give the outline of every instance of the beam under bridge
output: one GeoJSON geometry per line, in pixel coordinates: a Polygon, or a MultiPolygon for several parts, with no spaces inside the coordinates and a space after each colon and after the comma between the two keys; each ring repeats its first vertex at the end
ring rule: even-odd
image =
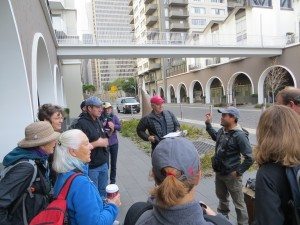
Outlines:
{"type": "Polygon", "coordinates": [[[181,58],[214,57],[270,57],[280,55],[282,54],[282,47],[240,47],[236,46],[232,47],[220,46],[221,47],[213,46],[204,47],[202,46],[190,46],[174,45],[170,46],[162,45],[144,45],[120,45],[88,46],[66,46],[60,45],[57,50],[58,59],[71,59],[112,58],[181,58]]]}

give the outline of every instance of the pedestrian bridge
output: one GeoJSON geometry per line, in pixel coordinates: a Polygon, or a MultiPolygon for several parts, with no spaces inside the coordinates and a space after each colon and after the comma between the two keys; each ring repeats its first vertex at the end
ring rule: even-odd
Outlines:
{"type": "Polygon", "coordinates": [[[244,35],[240,38],[235,35],[223,35],[213,34],[209,35],[184,33],[164,32],[147,32],[142,36],[136,38],[134,33],[119,32],[111,33],[101,33],[96,36],[89,34],[83,34],[81,37],[77,36],[67,36],[60,32],[56,33],[58,47],[57,54],[60,59],[78,59],[101,58],[166,58],[170,57],[174,58],[213,57],[249,57],[253,56],[270,57],[282,54],[282,49],[289,43],[285,36],[276,36],[244,35]]]}

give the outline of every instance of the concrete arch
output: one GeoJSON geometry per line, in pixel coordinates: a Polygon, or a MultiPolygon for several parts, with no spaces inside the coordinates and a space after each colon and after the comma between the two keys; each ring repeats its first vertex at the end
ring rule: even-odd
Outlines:
{"type": "Polygon", "coordinates": [[[48,50],[46,44],[44,37],[41,33],[35,33],[33,40],[32,49],[32,95],[33,107],[34,115],[36,116],[38,109],[39,105],[47,103],[56,103],[55,79],[52,73],[48,50]]]}
{"type": "Polygon", "coordinates": [[[203,86],[199,80],[193,80],[190,85],[189,88],[190,103],[194,103],[193,92],[194,86],[196,83],[197,81],[200,85],[203,93],[203,90],[204,92],[203,86]]]}
{"type": "Polygon", "coordinates": [[[63,100],[63,82],[62,76],[61,76],[59,68],[57,64],[55,64],[54,67],[53,71],[54,73],[54,83],[55,99],[55,103],[62,106],[64,101],[63,100]]]}
{"type": "Polygon", "coordinates": [[[233,101],[232,97],[233,85],[236,78],[239,74],[243,74],[248,77],[249,81],[250,79],[251,87],[251,94],[254,94],[254,86],[253,82],[251,78],[247,73],[243,72],[237,72],[233,74],[230,78],[227,85],[227,89],[228,103],[232,103],[233,101]]]}
{"type": "Polygon", "coordinates": [[[24,137],[24,128],[34,120],[32,106],[28,76],[20,36],[11,1],[7,0],[2,0],[0,3],[0,26],[3,31],[0,36],[0,47],[2,54],[0,54],[0,95],[2,96],[1,101],[1,109],[4,114],[0,117],[0,124],[3,129],[0,133],[0,139],[2,139],[0,157],[0,162],[2,162],[3,158],[10,150],[16,146],[16,143],[24,137]]]}
{"type": "Polygon", "coordinates": [[[181,82],[182,83],[179,83],[177,87],[176,92],[177,103],[181,103],[181,99],[180,96],[181,98],[180,93],[181,87],[184,86],[187,98],[188,96],[189,98],[188,91],[187,87],[185,83],[181,82]]]}
{"type": "Polygon", "coordinates": [[[172,103],[171,92],[171,87],[173,89],[175,96],[176,99],[176,94],[175,89],[173,85],[169,85],[167,89],[167,103],[172,103]]]}
{"type": "Polygon", "coordinates": [[[211,85],[214,79],[218,79],[221,83],[221,85],[223,89],[223,95],[225,95],[225,91],[223,83],[221,79],[222,78],[220,78],[216,76],[212,76],[207,82],[205,89],[205,98],[206,96],[205,100],[207,104],[211,103],[211,99],[210,90],[211,85]]]}
{"type": "Polygon", "coordinates": [[[272,68],[276,67],[280,67],[285,69],[291,76],[294,83],[294,87],[297,87],[297,81],[295,76],[293,72],[288,68],[282,65],[274,65],[270,67],[269,67],[263,71],[261,75],[260,76],[258,83],[258,100],[258,104],[262,104],[264,101],[264,82],[266,77],[272,68]]]}

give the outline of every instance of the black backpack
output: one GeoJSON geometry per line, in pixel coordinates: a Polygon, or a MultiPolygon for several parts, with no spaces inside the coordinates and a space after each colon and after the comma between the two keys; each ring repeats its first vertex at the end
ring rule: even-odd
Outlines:
{"type": "MultiPolygon", "coordinates": [[[[135,225],[138,220],[143,213],[149,210],[152,210],[154,206],[147,202],[136,202],[131,206],[127,212],[124,222],[124,225],[135,225]]],[[[203,216],[204,216],[205,221],[210,222],[211,222],[216,225],[233,225],[224,217],[225,218],[220,217],[212,216],[204,214],[203,216]]]]}

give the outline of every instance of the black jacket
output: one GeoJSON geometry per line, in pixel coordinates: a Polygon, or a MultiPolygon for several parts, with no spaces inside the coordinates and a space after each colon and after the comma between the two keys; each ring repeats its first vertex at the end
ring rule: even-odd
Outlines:
{"type": "MultiPolygon", "coordinates": [[[[89,140],[89,142],[93,142],[97,140],[101,137],[102,138],[106,138],[105,132],[104,132],[102,123],[99,119],[95,120],[94,121],[88,113],[84,113],[79,119],[76,125],[75,126],[76,129],[79,129],[83,131],[87,136],[89,140]]],[[[95,147],[91,152],[91,161],[89,164],[89,168],[95,168],[100,166],[104,164],[104,163],[108,163],[109,160],[108,155],[109,157],[108,151],[106,147],[95,147]]]]}
{"type": "Polygon", "coordinates": [[[39,157],[34,151],[29,149],[27,150],[19,148],[16,148],[4,158],[3,163],[6,166],[10,166],[15,164],[20,161],[31,159],[34,160],[37,166],[37,175],[32,187],[33,195],[31,198],[27,189],[29,186],[34,173],[34,167],[28,163],[21,163],[16,165],[7,172],[0,182],[0,225],[7,225],[24,224],[23,217],[23,209],[22,198],[25,198],[25,205],[28,223],[36,215],[48,205],[50,188],[50,182],[48,178],[49,170],[47,162],[44,157],[39,157]]]}
{"type": "Polygon", "coordinates": [[[155,114],[153,111],[149,114],[145,116],[140,120],[138,125],[136,131],[139,137],[143,139],[144,141],[148,141],[148,137],[151,135],[154,135],[156,140],[155,143],[151,143],[152,145],[152,150],[155,148],[158,143],[162,140],[163,136],[167,135],[169,133],[174,132],[180,129],[180,125],[173,113],[167,110],[165,110],[162,112],[164,120],[164,123],[161,123],[160,119],[155,114]],[[149,134],[145,133],[147,129],[149,134]]]}
{"type": "Polygon", "coordinates": [[[292,199],[292,195],[285,171],[286,169],[285,167],[277,163],[268,163],[263,165],[259,168],[256,176],[255,193],[255,220],[253,225],[296,225],[296,221],[293,221],[294,217],[292,208],[289,207],[288,201],[292,199]]]}
{"type": "MultiPolygon", "coordinates": [[[[216,141],[215,155],[214,158],[217,158],[220,164],[220,169],[219,171],[214,168],[215,171],[220,173],[223,175],[227,175],[234,171],[238,172],[238,175],[242,175],[253,163],[252,150],[250,143],[248,139],[248,133],[241,129],[239,125],[233,130],[226,132],[222,128],[217,131],[214,130],[211,124],[206,124],[206,129],[209,134],[214,141],[216,141]],[[244,160],[241,164],[241,154],[244,158],[244,160]]],[[[213,163],[213,168],[214,166],[214,160],[213,163]]]]}

